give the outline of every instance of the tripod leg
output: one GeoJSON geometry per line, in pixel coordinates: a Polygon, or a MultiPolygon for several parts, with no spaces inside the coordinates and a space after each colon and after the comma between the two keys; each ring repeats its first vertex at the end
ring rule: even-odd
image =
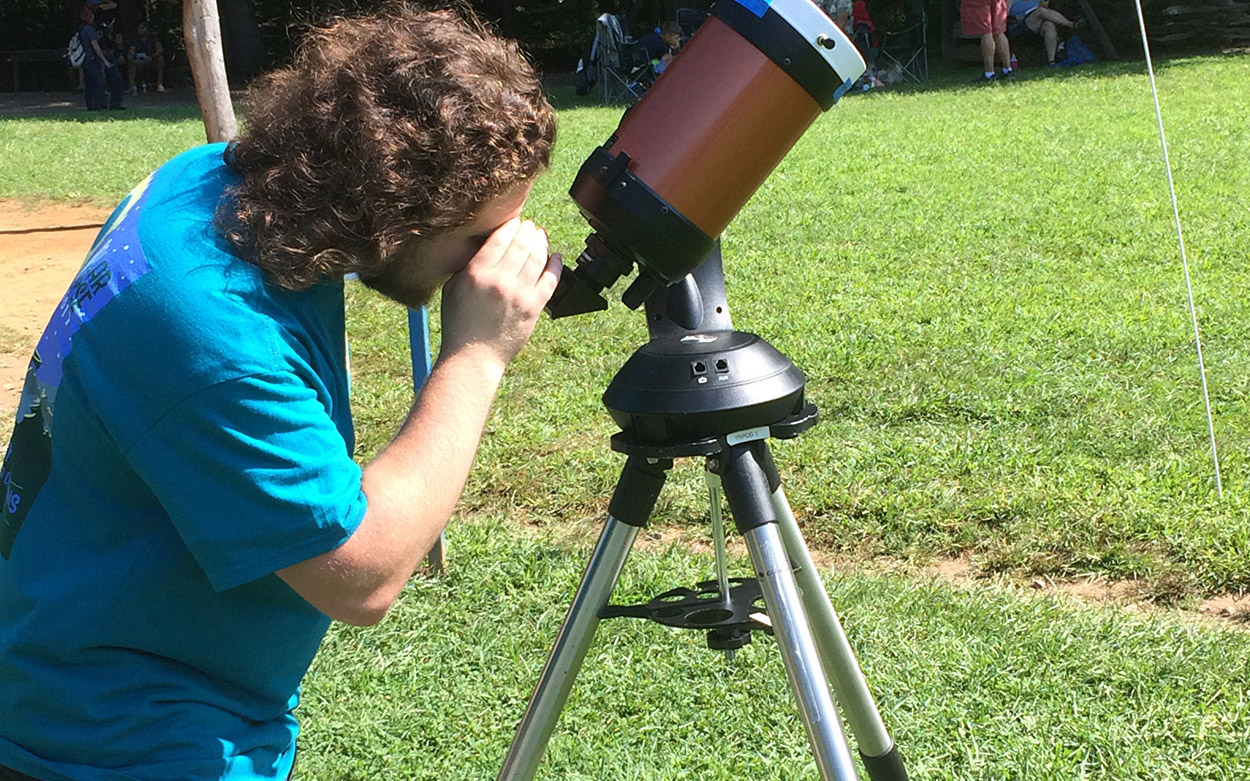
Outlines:
{"type": "Polygon", "coordinates": [[[599,621],[599,614],[608,603],[639,530],[645,526],[672,462],[649,463],[636,457],[630,457],[618,482],[604,528],[510,748],[498,778],[525,781],[532,779],[589,648],[599,621]]]}
{"type": "Polygon", "coordinates": [[[820,659],[816,641],[804,611],[804,607],[772,506],[771,491],[757,451],[766,447],[762,441],[732,447],[721,455],[721,472],[726,495],[737,526],[747,545],[762,589],[792,690],[795,694],[821,778],[825,781],[854,781],[858,777],[820,659]]]}
{"type": "Polygon", "coordinates": [[[874,781],[906,781],[907,775],[897,748],[888,733],[847,638],[780,485],[779,474],[766,445],[760,448],[763,468],[772,489],[772,504],[789,559],[795,567],[795,578],[816,639],[823,668],[831,680],[837,700],[856,740],[869,777],[874,781]]]}
{"type": "MultiPolygon", "coordinates": [[[[710,469],[705,469],[704,475],[709,495],[709,505],[715,556],[717,583],[722,600],[728,608],[730,597],[730,586],[728,573],[727,552],[721,504],[722,493],[720,476],[710,469]]],[[[736,650],[730,647],[724,651],[726,661],[730,662],[735,658],[736,650]]]]}

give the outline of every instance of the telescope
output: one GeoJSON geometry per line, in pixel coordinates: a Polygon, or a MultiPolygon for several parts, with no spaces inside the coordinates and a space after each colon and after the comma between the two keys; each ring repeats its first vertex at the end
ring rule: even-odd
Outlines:
{"type": "Polygon", "coordinates": [[[872,781],[907,781],[903,760],[887,731],[786,499],[767,439],[796,437],[818,422],[818,410],[805,396],[805,375],[786,357],[757,335],[732,328],[719,245],[722,231],[816,118],[834,105],[864,71],[864,62],[848,37],[810,0],[719,0],[707,20],[634,106],[627,110],[613,135],[583,163],[569,191],[592,230],[574,270],[565,270],[547,310],[555,318],[607,309],[604,291],[637,269],[621,300],[633,310],[644,305],[650,338],[621,366],[602,398],[619,429],[610,446],[628,457],[608,507],[608,517],[499,774],[501,781],[532,780],[601,620],[630,616],[706,632],[708,646],[731,657],[759,631],[775,636],[821,779],[849,781],[859,778],[842,725],[843,716],[855,737],[862,763],[872,781]],[[675,458],[704,457],[716,561],[716,579],[672,590],[636,606],[609,604],[638,532],[645,527],[675,458]],[[755,578],[728,577],[721,491],[752,560],[755,578]]]}
{"type": "Polygon", "coordinates": [[[677,284],[709,255],[722,231],[816,118],[835,104],[865,69],[860,53],[819,8],[804,0],[723,0],[637,104],[627,111],[614,134],[585,160],[569,192],[593,230],[573,272],[564,274],[548,306],[549,315],[558,318],[607,308],[601,293],[636,266],[640,273],[623,295],[624,304],[636,309],[659,287],[677,284]]]}

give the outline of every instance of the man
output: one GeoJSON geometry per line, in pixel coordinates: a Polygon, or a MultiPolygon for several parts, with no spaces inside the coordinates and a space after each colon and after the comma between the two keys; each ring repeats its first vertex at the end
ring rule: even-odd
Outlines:
{"type": "Polygon", "coordinates": [[[656,75],[663,73],[680,47],[681,27],[674,21],[666,21],[657,30],[641,37],[636,44],[647,56],[652,63],[656,75]]]}
{"type": "Polygon", "coordinates": [[[7,493],[0,514],[0,715],[0,779],[286,779],[294,763],[298,686],[331,619],[364,625],[380,621],[447,522],[464,484],[504,369],[528,338],[558,279],[560,256],[548,257],[545,232],[518,217],[535,176],[546,167],[554,139],[554,117],[532,69],[513,44],[452,13],[393,9],[377,16],[342,21],[313,34],[290,67],[264,77],[249,95],[248,129],[233,145],[196,148],[165,164],[128,196],[106,225],[38,346],[1,473],[7,493]],[[442,290],[442,345],[433,373],[393,441],[363,470],[354,463],[345,356],[343,275],[355,272],[368,285],[409,307],[442,290]]]}
{"type": "Polygon", "coordinates": [[[129,56],[127,61],[128,75],[128,88],[132,94],[137,94],[136,75],[142,75],[145,92],[148,77],[155,75],[156,92],[165,92],[163,81],[165,65],[163,48],[158,36],[152,33],[145,22],[139,22],[137,29],[137,36],[134,43],[129,49],[129,56]]]}
{"type": "Polygon", "coordinates": [[[983,67],[982,77],[978,78],[979,82],[987,83],[995,80],[994,62],[996,55],[1001,67],[1000,79],[1008,80],[1014,76],[1010,62],[1011,58],[1009,42],[1006,34],[1007,24],[1007,9],[1006,0],[962,0],[960,7],[961,28],[965,35],[979,36],[983,67]]]}
{"type": "Polygon", "coordinates": [[[95,13],[95,26],[102,37],[109,35],[114,31],[118,5],[115,0],[86,0],[95,13]]]}
{"type": "Polygon", "coordinates": [[[1017,0],[1010,8],[1009,15],[1013,20],[1008,37],[1014,40],[1029,33],[1042,37],[1048,64],[1055,65],[1058,46],[1058,32],[1061,27],[1073,33],[1078,27],[1078,23],[1070,20],[1062,14],[1043,6],[1040,0],[1017,0]]]}
{"type": "Polygon", "coordinates": [[[821,0],[818,4],[831,19],[833,19],[838,28],[849,34],[852,32],[851,22],[852,16],[852,0],[821,0]]]}
{"type": "Polygon", "coordinates": [[[82,4],[80,9],[78,35],[84,50],[84,57],[81,68],[83,79],[84,98],[87,110],[92,111],[109,109],[114,110],[123,108],[122,103],[123,90],[120,68],[101,46],[101,36],[96,27],[95,8],[101,4],[97,1],[82,4]]]}

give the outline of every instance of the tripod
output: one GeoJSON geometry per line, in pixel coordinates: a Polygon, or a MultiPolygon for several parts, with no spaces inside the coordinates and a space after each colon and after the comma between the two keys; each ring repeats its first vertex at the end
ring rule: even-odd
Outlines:
{"type": "Polygon", "coordinates": [[[686,279],[651,296],[645,304],[651,340],[627,361],[604,394],[604,403],[622,430],[612,438],[612,448],[628,456],[611,501],[608,518],[506,758],[498,779],[532,779],[601,619],[622,616],[649,618],[670,626],[707,630],[709,646],[729,654],[750,641],[751,630],[775,635],[822,780],[852,781],[858,777],[829,684],[857,741],[862,761],[872,781],[906,781],[902,760],[883,723],[785,497],[767,439],[795,437],[817,422],[817,409],[804,398],[804,377],[792,363],[758,336],[731,330],[719,247],[686,279]],[[637,535],[647,523],[675,458],[703,457],[706,464],[717,553],[717,580],[667,592],[643,605],[611,606],[609,601],[637,535]],[[720,507],[721,487],[750,555],[756,578],[728,579],[720,507]]]}

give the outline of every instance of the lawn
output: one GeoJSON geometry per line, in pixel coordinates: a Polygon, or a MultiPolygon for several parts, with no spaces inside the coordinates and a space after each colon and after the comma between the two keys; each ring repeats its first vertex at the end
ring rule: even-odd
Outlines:
{"type": "MultiPolygon", "coordinates": [[[[1250,235],[1250,55],[1173,60],[1160,65],[1159,83],[1206,356],[1225,491],[1217,499],[1192,333],[1149,87],[1139,63],[1037,73],[1014,84],[972,88],[953,76],[926,89],[883,91],[846,99],[816,123],[728,229],[723,241],[734,324],[764,336],[805,370],[822,425],[774,448],[790,499],[813,547],[839,561],[865,562],[830,575],[830,589],[886,718],[917,779],[1238,779],[1250,777],[1250,636],[1160,609],[1139,613],[1023,593],[1011,583],[1036,578],[1124,578],[1157,606],[1191,606],[1204,595],[1250,588],[1250,516],[1247,512],[1248,377],[1245,248],[1250,235]],[[884,571],[957,557],[983,578],[959,585],[884,571]]],[[[305,685],[302,776],[314,778],[490,778],[497,770],[585,560],[623,459],[607,447],[612,428],[598,395],[646,333],[641,317],[616,303],[606,312],[541,325],[508,376],[450,537],[451,567],[443,577],[416,577],[387,623],[372,629],[334,628],[305,685]]],[[[619,619],[604,624],[543,765],[543,778],[805,778],[815,773],[772,641],[756,642],[729,665],[693,635],[619,619]]],[[[0,123],[0,197],[114,200],[158,162],[203,137],[195,117],[139,115],[122,121],[82,122],[67,116],[0,123]]],[[[359,458],[367,459],[387,441],[412,398],[403,312],[354,286],[350,306],[359,458]]],[[[573,257],[587,231],[565,191],[583,158],[614,129],[620,111],[580,104],[560,93],[560,142],[551,172],[538,183],[528,210],[573,257]]],[[[619,601],[635,601],[712,576],[703,547],[652,539],[629,562],[619,601]]],[[[696,542],[706,538],[706,502],[696,462],[680,461],[656,511],[655,527],[696,542]]]]}
{"type": "MultiPolygon", "coordinates": [[[[1204,340],[1226,496],[1217,499],[1193,339],[1152,104],[1145,77],[1125,66],[1069,72],[1003,87],[873,94],[845,100],[812,128],[726,232],[724,240],[730,299],[737,326],[769,338],[804,370],[825,422],[807,435],[777,447],[789,490],[812,540],[824,548],[863,557],[922,559],[968,556],[977,572],[1062,577],[1091,574],[1136,579],[1147,594],[1165,602],[1250,585],[1250,521],[1246,501],[1250,321],[1243,301],[1250,273],[1244,261],[1250,211],[1250,57],[1170,62],[1159,80],[1204,340]]],[[[621,465],[604,444],[613,427],[596,400],[613,373],[646,335],[641,318],[618,305],[607,313],[543,325],[508,380],[465,505],[469,510],[519,513],[543,525],[596,517],[621,465]]],[[[400,313],[356,296],[363,456],[384,443],[406,402],[400,313]]],[[[563,110],[558,158],[529,209],[546,223],[556,245],[576,254],[587,230],[564,191],[584,156],[614,128],[617,111],[590,108],[563,110]]],[[[700,524],[704,502],[696,480],[665,497],[657,516],[664,524],[700,524]]]]}

